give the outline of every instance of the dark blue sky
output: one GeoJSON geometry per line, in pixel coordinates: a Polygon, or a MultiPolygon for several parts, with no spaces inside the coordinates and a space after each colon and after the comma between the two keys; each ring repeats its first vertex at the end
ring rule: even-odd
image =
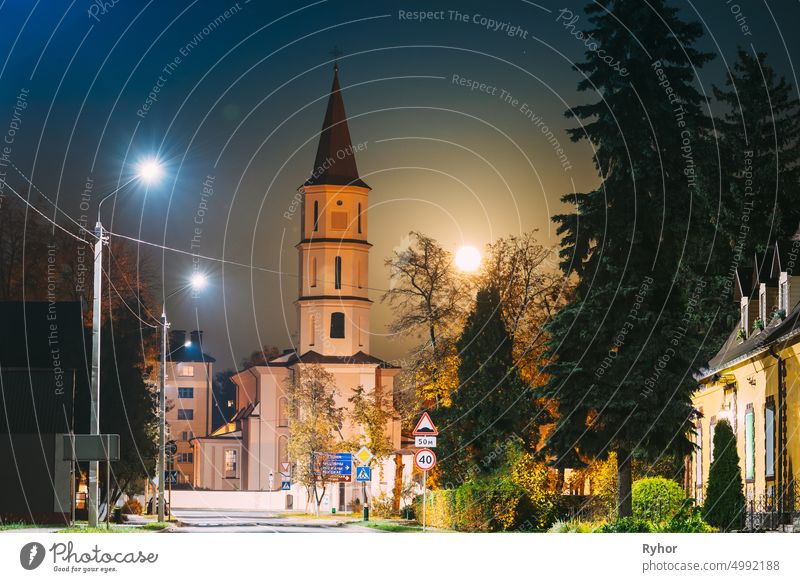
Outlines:
{"type": "MultiPolygon", "coordinates": [[[[497,237],[538,227],[543,243],[557,243],[549,221],[563,193],[591,188],[596,182],[587,145],[566,143],[564,110],[591,97],[574,91],[578,78],[569,61],[581,59],[583,46],[555,20],[562,7],[582,16],[583,1],[424,2],[300,1],[105,2],[44,0],[0,2],[0,126],[11,120],[18,93],[28,92],[10,158],[77,220],[87,177],[93,181],[93,197],[112,188],[140,157],[156,153],[167,162],[168,179],[148,191],[133,190],[104,211],[104,223],[114,231],[167,246],[290,273],[286,276],[202,261],[214,285],[198,300],[177,297],[168,310],[177,328],[206,328],[207,348],[226,366],[261,344],[291,345],[296,289],[298,217],[285,218],[296,189],[310,173],[331,76],[331,49],[339,46],[342,83],[353,141],[367,143],[357,163],[371,187],[371,286],[379,290],[389,285],[382,262],[413,228],[431,234],[452,249],[463,243],[482,245],[497,237]],[[544,121],[565,148],[570,167],[567,171],[542,133],[521,110],[521,104],[544,121]],[[400,11],[457,10],[467,15],[467,23],[450,17],[422,22],[400,18],[400,11]],[[475,14],[518,28],[515,36],[488,29],[475,14]],[[487,84],[488,92],[472,91],[452,81],[454,76],[487,84]],[[519,100],[515,106],[501,100],[502,90],[519,100]]],[[[719,56],[702,70],[697,83],[709,94],[712,83],[720,84],[738,45],[769,52],[771,63],[795,85],[792,57],[798,54],[798,2],[675,1],[687,18],[703,21],[707,31],[701,47],[719,56]]],[[[145,250],[169,289],[191,270],[191,256],[145,250]]],[[[374,292],[373,352],[388,358],[401,356],[405,344],[382,335],[389,315],[374,292]]]]}

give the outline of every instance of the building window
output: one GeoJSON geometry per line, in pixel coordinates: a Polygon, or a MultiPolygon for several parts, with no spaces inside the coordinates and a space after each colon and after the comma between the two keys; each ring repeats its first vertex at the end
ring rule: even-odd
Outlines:
{"type": "Polygon", "coordinates": [[[190,441],[193,436],[191,432],[192,431],[183,431],[181,434],[181,440],[186,442],[190,441]]]}
{"type": "Polygon", "coordinates": [[[193,409],[178,409],[177,414],[177,420],[193,420],[193,409]]]}
{"type": "Polygon", "coordinates": [[[341,339],[345,338],[345,334],[344,327],[345,317],[343,312],[334,312],[331,315],[330,338],[336,338],[341,339]]]}
{"type": "Polygon", "coordinates": [[[177,453],[176,458],[177,462],[180,463],[192,463],[193,461],[193,453],[189,452],[187,453],[177,453]]]}
{"type": "Polygon", "coordinates": [[[309,335],[310,339],[308,344],[311,346],[315,345],[316,329],[316,315],[311,315],[309,319],[309,328],[310,326],[309,335]]]}
{"type": "Polygon", "coordinates": [[[696,439],[695,462],[695,486],[702,489],[703,479],[703,466],[702,462],[703,454],[703,449],[702,426],[699,421],[696,426],[696,439]]]}
{"type": "Polygon", "coordinates": [[[194,370],[193,366],[189,365],[178,365],[178,376],[185,377],[190,377],[194,376],[194,370]]]}
{"type": "Polygon", "coordinates": [[[280,397],[278,404],[278,427],[289,427],[288,408],[288,399],[285,397],[280,397]]]}
{"type": "Polygon", "coordinates": [[[746,337],[748,334],[748,305],[749,301],[747,298],[743,298],[741,303],[740,310],[740,327],[744,331],[746,337]]]}
{"type": "Polygon", "coordinates": [[[709,430],[709,457],[710,463],[713,463],[715,450],[714,447],[714,440],[716,424],[717,421],[715,416],[710,417],[709,430]]]}
{"type": "Polygon", "coordinates": [[[745,478],[747,482],[753,482],[755,478],[755,418],[752,404],[748,404],[745,415],[745,478]]]}
{"type": "Polygon", "coordinates": [[[310,274],[310,287],[317,287],[317,261],[316,257],[311,257],[310,274]]]}
{"type": "Polygon", "coordinates": [[[783,309],[786,314],[790,313],[789,312],[789,286],[788,273],[784,272],[780,274],[779,291],[779,301],[778,299],[779,309],[783,309]]]}
{"type": "Polygon", "coordinates": [[[775,443],[774,439],[775,431],[775,407],[773,398],[769,397],[766,402],[765,409],[765,474],[767,478],[774,478],[775,474],[775,443]]]}
{"type": "Polygon", "coordinates": [[[358,203],[357,224],[357,231],[360,235],[362,232],[362,207],[361,203],[358,203]]]}
{"type": "Polygon", "coordinates": [[[356,272],[357,284],[358,288],[361,289],[362,287],[362,264],[360,260],[357,260],[356,262],[357,274],[356,272]]]}
{"type": "Polygon", "coordinates": [[[314,201],[313,212],[313,231],[316,232],[318,231],[319,217],[319,205],[318,201],[314,201]]]}
{"type": "Polygon", "coordinates": [[[178,398],[184,398],[189,399],[193,398],[193,388],[191,387],[179,387],[178,390],[178,398]]]}
{"type": "Polygon", "coordinates": [[[224,466],[225,478],[235,478],[237,475],[237,450],[233,449],[226,449],[224,452],[224,466]]]}
{"type": "Polygon", "coordinates": [[[341,289],[342,278],[341,273],[342,265],[342,261],[340,256],[335,256],[335,289],[341,289]]]}
{"type": "MultiPolygon", "coordinates": [[[[278,440],[278,456],[280,464],[289,463],[288,450],[288,437],[284,435],[281,435],[278,440]]],[[[283,467],[280,468],[283,470],[283,467]]]]}

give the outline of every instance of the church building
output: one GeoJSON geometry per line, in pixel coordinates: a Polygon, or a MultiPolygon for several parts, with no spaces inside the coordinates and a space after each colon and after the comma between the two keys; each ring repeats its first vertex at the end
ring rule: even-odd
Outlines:
{"type": "MultiPolygon", "coordinates": [[[[368,206],[370,187],[359,177],[354,148],[351,140],[336,66],[313,169],[309,178],[299,189],[302,199],[302,235],[296,247],[299,257],[299,288],[296,303],[299,331],[299,344],[263,365],[253,366],[239,372],[232,378],[237,386],[237,411],[230,423],[208,436],[194,439],[195,463],[194,488],[215,490],[280,491],[282,476],[290,473],[293,460],[289,458],[290,414],[286,389],[293,376],[305,366],[319,365],[335,378],[338,406],[347,409],[354,390],[361,386],[370,393],[377,388],[388,396],[393,394],[394,379],[401,369],[370,354],[370,315],[372,304],[368,291],[368,262],[371,245],[368,241],[368,206]]],[[[383,494],[390,496],[395,483],[395,470],[403,471],[404,480],[410,480],[412,461],[401,450],[400,421],[391,420],[387,429],[395,454],[373,469],[369,490],[373,497],[383,494]]],[[[351,510],[355,499],[362,501],[362,484],[342,482],[328,488],[326,509],[351,510]]],[[[293,481],[290,492],[279,492],[286,496],[285,508],[301,509],[305,499],[305,489],[293,481]]],[[[343,426],[343,437],[348,440],[359,435],[347,434],[348,428],[343,426]]]]}

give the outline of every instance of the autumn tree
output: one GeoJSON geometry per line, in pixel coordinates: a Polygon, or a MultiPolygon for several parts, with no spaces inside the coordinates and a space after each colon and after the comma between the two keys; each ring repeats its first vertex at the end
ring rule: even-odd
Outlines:
{"type": "Polygon", "coordinates": [[[347,447],[341,432],[344,419],[344,410],[336,405],[337,392],[334,377],[320,366],[314,365],[304,365],[299,367],[293,378],[287,385],[287,393],[290,408],[288,453],[290,458],[295,464],[296,478],[307,490],[309,499],[313,498],[317,515],[328,485],[333,481],[332,477],[319,470],[318,462],[322,454],[340,451],[347,447]]]}
{"type": "Polygon", "coordinates": [[[410,232],[412,243],[406,248],[395,252],[385,263],[390,272],[391,288],[383,295],[383,300],[394,309],[395,317],[389,328],[394,333],[415,337],[420,340],[409,365],[405,367],[405,373],[415,388],[415,396],[422,406],[435,408],[446,402],[455,384],[457,361],[454,348],[454,341],[462,325],[468,296],[464,288],[464,283],[454,272],[452,255],[431,238],[418,232],[410,232]]]}

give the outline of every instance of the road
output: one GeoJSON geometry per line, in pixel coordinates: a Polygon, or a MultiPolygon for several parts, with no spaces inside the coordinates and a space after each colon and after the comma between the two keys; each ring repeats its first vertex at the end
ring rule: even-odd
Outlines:
{"type": "Polygon", "coordinates": [[[259,511],[195,509],[176,509],[171,513],[181,525],[173,531],[180,533],[240,532],[245,533],[381,533],[359,525],[344,525],[341,521],[332,519],[320,519],[298,518],[290,515],[259,511]]]}

